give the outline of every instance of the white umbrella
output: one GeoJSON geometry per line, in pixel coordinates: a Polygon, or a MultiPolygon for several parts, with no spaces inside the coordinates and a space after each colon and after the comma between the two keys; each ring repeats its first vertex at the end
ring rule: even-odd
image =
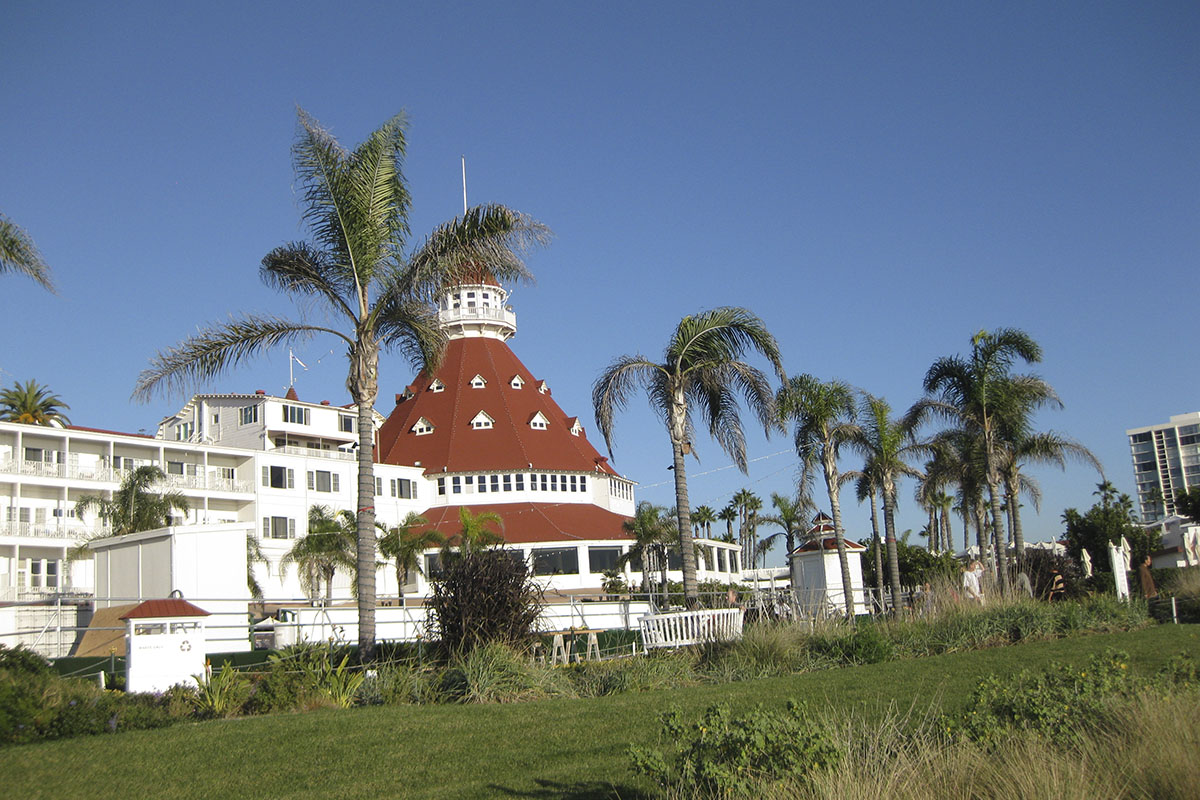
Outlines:
{"type": "Polygon", "coordinates": [[[1093,571],[1092,560],[1089,552],[1085,548],[1082,552],[1081,559],[1085,578],[1091,578],[1093,571]]]}
{"type": "Polygon", "coordinates": [[[1121,549],[1124,561],[1124,567],[1126,570],[1130,569],[1131,561],[1131,548],[1124,536],[1121,537],[1121,549]]]}

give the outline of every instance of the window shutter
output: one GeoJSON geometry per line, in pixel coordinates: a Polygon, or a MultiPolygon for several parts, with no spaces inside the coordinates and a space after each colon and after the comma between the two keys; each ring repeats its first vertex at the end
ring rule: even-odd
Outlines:
{"type": "Polygon", "coordinates": [[[269,466],[262,466],[262,486],[269,486],[270,480],[269,466]]]}
{"type": "Polygon", "coordinates": [[[294,469],[287,469],[286,474],[286,488],[290,489],[294,488],[294,469]]]}
{"type": "Polygon", "coordinates": [[[315,473],[312,471],[307,471],[307,487],[310,491],[315,489],[315,473]]]}
{"type": "Polygon", "coordinates": [[[375,492],[376,496],[383,496],[383,491],[382,478],[376,476],[375,481],[375,492]]]}
{"type": "Polygon", "coordinates": [[[288,533],[288,539],[294,539],[296,534],[296,528],[294,519],[289,518],[287,523],[288,533]]]}
{"type": "Polygon", "coordinates": [[[332,492],[340,492],[340,485],[339,476],[336,472],[331,475],[332,487],[332,492]]]}
{"type": "Polygon", "coordinates": [[[271,534],[270,525],[270,517],[263,517],[263,521],[262,538],[269,538],[271,534]]]}

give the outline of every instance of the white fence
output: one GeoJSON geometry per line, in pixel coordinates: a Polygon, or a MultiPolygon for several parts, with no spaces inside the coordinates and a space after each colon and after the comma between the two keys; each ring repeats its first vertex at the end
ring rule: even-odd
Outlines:
{"type": "Polygon", "coordinates": [[[729,641],[741,638],[743,626],[743,610],[739,608],[708,609],[660,614],[649,614],[640,618],[639,623],[645,649],[685,646],[717,641],[729,641]]]}

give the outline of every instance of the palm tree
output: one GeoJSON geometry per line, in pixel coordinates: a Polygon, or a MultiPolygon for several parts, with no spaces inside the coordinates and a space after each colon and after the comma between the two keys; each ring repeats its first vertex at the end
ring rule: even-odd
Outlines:
{"type": "Polygon", "coordinates": [[[14,272],[26,275],[48,290],[53,292],[54,288],[50,270],[32,239],[27,232],[12,222],[4,215],[0,213],[0,273],[14,272]]]}
{"type": "Polygon", "coordinates": [[[919,477],[921,473],[906,462],[912,456],[926,451],[929,446],[917,440],[915,434],[915,422],[912,418],[892,419],[890,405],[883,398],[864,393],[861,414],[862,436],[853,443],[869,462],[866,470],[877,480],[882,499],[889,577],[894,613],[901,608],[901,593],[899,565],[894,516],[897,494],[897,482],[904,477],[919,477]]]}
{"type": "Polygon", "coordinates": [[[51,393],[48,387],[39,384],[33,380],[22,383],[17,380],[11,388],[0,391],[0,420],[28,424],[47,426],[64,427],[71,423],[63,412],[69,409],[68,405],[56,395],[51,393]]]}
{"type": "Polygon", "coordinates": [[[1103,478],[1103,469],[1098,459],[1082,444],[1052,431],[1034,433],[1028,432],[1023,426],[1008,436],[1000,456],[1000,472],[1004,485],[1005,498],[1009,509],[1010,528],[1015,548],[1018,569],[1022,569],[1024,562],[1024,541],[1020,515],[1019,495],[1023,487],[1029,487],[1028,480],[1021,472],[1023,464],[1054,464],[1065,471],[1068,459],[1073,459],[1092,466],[1103,478]]]}
{"type": "Polygon", "coordinates": [[[264,596],[263,588],[257,579],[253,568],[255,564],[263,564],[269,573],[269,562],[257,537],[252,534],[246,534],[246,575],[247,585],[252,597],[261,602],[264,596]]]}
{"type": "Polygon", "coordinates": [[[695,509],[691,516],[697,535],[703,534],[703,538],[711,538],[711,525],[717,519],[715,511],[710,507],[706,505],[701,505],[695,509]]]}
{"type": "Polygon", "coordinates": [[[667,547],[676,536],[666,516],[666,510],[647,501],[639,501],[633,517],[623,521],[623,531],[634,540],[627,551],[620,556],[618,564],[622,566],[640,562],[642,575],[643,589],[649,593],[651,584],[650,575],[653,570],[659,570],[664,609],[669,604],[667,584],[667,547]]]}
{"type": "Polygon", "coordinates": [[[717,513],[717,519],[725,522],[727,527],[726,533],[723,540],[730,544],[736,541],[733,531],[733,522],[737,520],[739,515],[738,510],[732,502],[717,513]]]}
{"type": "Polygon", "coordinates": [[[505,541],[503,535],[487,527],[492,525],[503,527],[503,519],[496,512],[482,512],[474,515],[469,507],[463,506],[458,509],[460,528],[454,537],[445,540],[442,553],[449,554],[453,546],[459,553],[464,554],[500,545],[505,541]]]}
{"type": "Polygon", "coordinates": [[[786,553],[789,559],[808,527],[807,516],[815,510],[815,505],[805,491],[800,491],[794,499],[772,492],[771,501],[776,513],[758,518],[760,523],[778,527],[782,530],[763,539],[763,545],[779,537],[784,539],[786,553]]]}
{"type": "Polygon", "coordinates": [[[435,529],[424,527],[429,525],[428,519],[414,512],[409,512],[401,523],[386,529],[385,533],[378,542],[381,555],[386,559],[395,560],[398,594],[401,598],[410,573],[425,574],[422,567],[422,556],[425,551],[442,546],[445,542],[445,537],[435,529]]]}
{"type": "Polygon", "coordinates": [[[855,484],[856,498],[860,504],[865,501],[869,502],[872,533],[872,547],[876,580],[875,593],[877,606],[881,611],[884,607],[883,544],[879,531],[876,497],[880,493],[879,478],[874,472],[872,461],[868,457],[863,469],[845,473],[842,477],[843,482],[853,480],[855,484]]]}
{"type": "Polygon", "coordinates": [[[821,464],[830,502],[843,585],[847,617],[854,617],[852,582],[840,507],[838,461],[840,447],[858,440],[862,432],[855,420],[855,392],[849,385],[839,381],[822,382],[811,375],[805,374],[788,381],[779,391],[777,401],[781,419],[794,422],[794,441],[796,450],[807,470],[821,464]]]}
{"type": "Polygon", "coordinates": [[[919,413],[932,412],[959,424],[966,430],[980,438],[985,482],[988,488],[993,536],[998,543],[997,562],[1002,586],[1008,590],[1007,554],[1004,545],[1004,525],[1000,509],[1001,495],[1000,456],[1003,445],[1001,438],[1006,426],[1010,432],[1018,422],[1019,411],[1031,409],[1047,402],[1057,402],[1057,397],[1049,384],[1034,375],[1011,375],[1011,368],[1016,360],[1037,364],[1041,359],[1041,348],[1028,334],[1016,329],[999,329],[991,332],[984,330],[972,337],[972,351],[968,358],[953,356],[940,358],[931,366],[924,379],[924,388],[931,396],[919,402],[915,410],[919,413]]]}
{"type": "Polygon", "coordinates": [[[156,493],[151,490],[166,479],[166,475],[158,466],[146,465],[130,471],[125,475],[119,488],[108,499],[98,495],[82,496],[76,503],[76,514],[81,517],[87,512],[94,510],[99,518],[111,528],[111,537],[166,527],[175,510],[185,514],[190,511],[190,503],[179,491],[156,493]]]}
{"type": "Polygon", "coordinates": [[[292,548],[281,559],[281,567],[285,569],[290,563],[297,566],[302,588],[309,597],[314,599],[319,594],[321,581],[325,583],[325,597],[327,601],[332,599],[332,582],[338,568],[353,572],[358,565],[354,556],[356,527],[356,518],[352,511],[344,510],[336,512],[324,505],[316,505],[309,508],[306,536],[296,540],[292,548]]]}
{"type": "Polygon", "coordinates": [[[760,319],[743,308],[722,307],[683,318],[670,338],[661,363],[652,362],[642,355],[622,356],[615,360],[595,382],[593,393],[595,418],[612,456],[614,416],[624,409],[633,390],[644,387],[652,406],[666,424],[672,446],[679,544],[682,560],[685,603],[690,608],[699,607],[695,557],[692,541],[684,455],[693,452],[693,409],[699,409],[713,438],[745,473],[747,469],[744,438],[736,396],[741,393],[768,433],[776,423],[772,392],[766,374],[741,360],[746,351],[754,350],[766,357],[782,380],[784,375],[777,343],[760,319]]]}
{"type": "Polygon", "coordinates": [[[738,512],[739,528],[738,540],[741,548],[742,556],[742,562],[753,567],[757,548],[757,525],[759,520],[757,512],[761,510],[763,506],[762,499],[748,489],[743,489],[734,495],[731,502],[738,512]]]}
{"type": "Polygon", "coordinates": [[[421,245],[408,252],[410,197],[401,169],[406,145],[404,115],[389,119],[353,152],[347,152],[316,120],[300,110],[298,139],[293,148],[294,165],[303,193],[303,218],[313,242],[294,242],[272,250],[261,262],[260,277],[269,285],[321,308],[333,323],[320,325],[263,315],[247,315],[209,327],[169,349],[159,352],[139,377],[133,395],[145,401],[157,391],[183,391],[188,385],[216,376],[267,349],[318,334],[328,334],[344,342],[350,364],[346,386],[357,409],[358,455],[357,537],[359,648],[365,658],[373,657],[375,645],[375,527],[373,453],[373,408],[378,392],[378,364],[381,350],[398,350],[428,371],[436,367],[446,343],[431,302],[449,286],[483,271],[498,279],[521,279],[529,277],[519,254],[526,246],[546,240],[547,228],[514,211],[497,205],[476,207],[436,229],[421,245]]]}

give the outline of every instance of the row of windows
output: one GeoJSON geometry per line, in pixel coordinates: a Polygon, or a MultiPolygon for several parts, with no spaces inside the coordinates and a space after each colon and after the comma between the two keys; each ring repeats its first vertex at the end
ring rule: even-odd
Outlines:
{"type": "Polygon", "coordinates": [[[517,491],[521,492],[526,491],[528,476],[528,487],[530,491],[569,492],[587,492],[587,475],[531,474],[518,473],[509,474],[475,475],[439,477],[437,483],[439,496],[446,496],[448,488],[451,494],[492,493],[517,491]]]}
{"type": "Polygon", "coordinates": [[[615,497],[622,499],[629,500],[633,500],[633,485],[626,481],[616,478],[610,478],[610,493],[615,497]]]}
{"type": "MultiPolygon", "coordinates": [[[[579,551],[575,547],[557,548],[532,548],[530,555],[533,574],[537,576],[546,576],[580,574],[579,551]]],[[[621,570],[621,548],[609,546],[588,546],[589,575],[621,570]]],[[[716,572],[738,572],[738,552],[718,548],[716,572]]],[[[436,576],[441,572],[441,553],[425,555],[425,575],[436,576]]],[[[678,570],[682,568],[682,560],[677,550],[669,550],[667,554],[667,569],[678,570]]],[[[643,573],[643,563],[639,557],[635,556],[628,561],[632,572],[643,573]]],[[[702,548],[699,552],[705,569],[713,570],[709,563],[711,557],[707,549],[702,548]]],[[[513,559],[524,560],[525,556],[521,550],[505,550],[513,559]]],[[[651,571],[658,569],[657,565],[651,564],[651,571]]]]}
{"type": "MultiPolygon", "coordinates": [[[[413,499],[417,498],[417,481],[409,479],[390,479],[389,484],[390,496],[405,499],[413,499]]],[[[375,494],[378,496],[384,496],[384,479],[379,477],[375,477],[375,494]]]]}
{"type": "MultiPolygon", "coordinates": [[[[262,466],[262,486],[271,488],[288,489],[295,489],[295,477],[293,469],[280,466],[262,466]]],[[[312,491],[327,493],[340,493],[340,475],[335,472],[319,470],[307,471],[307,488],[312,491]]],[[[405,499],[417,498],[417,484],[415,480],[407,479],[389,479],[390,496],[405,499]]],[[[384,478],[376,477],[376,496],[384,495],[384,478]]]]}

